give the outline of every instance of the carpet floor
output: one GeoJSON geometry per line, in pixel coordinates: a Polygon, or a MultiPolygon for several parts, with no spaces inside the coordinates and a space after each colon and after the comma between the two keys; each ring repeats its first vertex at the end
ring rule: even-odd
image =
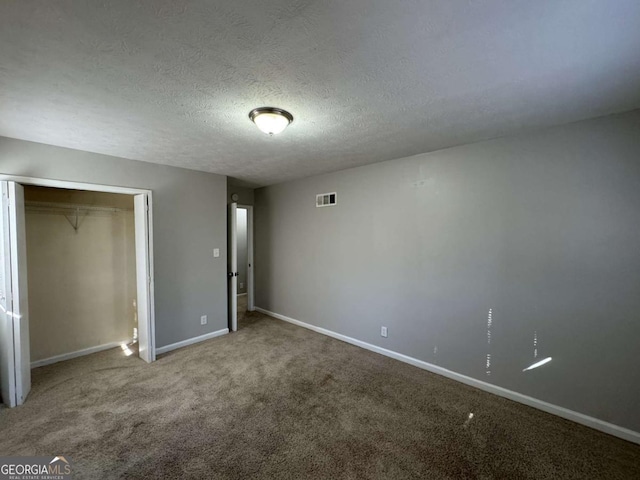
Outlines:
{"type": "Polygon", "coordinates": [[[617,479],[640,478],[640,447],[616,438],[447,379],[391,359],[254,312],[243,314],[238,332],[165,354],[149,365],[116,349],[33,370],[33,389],[25,405],[14,409],[0,408],[0,455],[63,455],[72,461],[75,478],[212,478],[229,479],[260,478],[293,479],[319,478],[536,479],[617,479]]]}

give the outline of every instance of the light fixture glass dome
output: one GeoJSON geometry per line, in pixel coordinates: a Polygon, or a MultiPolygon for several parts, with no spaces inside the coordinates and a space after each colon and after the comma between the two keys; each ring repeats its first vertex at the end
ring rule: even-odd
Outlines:
{"type": "Polygon", "coordinates": [[[273,107],[262,107],[254,109],[250,112],[249,117],[256,125],[260,130],[267,134],[272,135],[280,133],[293,121],[293,117],[288,111],[273,107]]]}

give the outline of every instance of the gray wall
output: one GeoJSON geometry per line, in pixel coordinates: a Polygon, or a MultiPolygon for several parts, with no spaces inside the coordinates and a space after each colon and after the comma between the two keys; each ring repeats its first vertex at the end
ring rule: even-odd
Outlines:
{"type": "Polygon", "coordinates": [[[227,184],[228,202],[230,203],[232,202],[231,197],[235,192],[238,196],[237,203],[241,205],[254,205],[254,190],[250,188],[234,186],[229,181],[227,184]]]}
{"type": "Polygon", "coordinates": [[[242,294],[247,292],[248,255],[247,230],[247,209],[237,208],[237,247],[238,255],[237,259],[238,265],[238,293],[242,294]]]}
{"type": "Polygon", "coordinates": [[[226,177],[217,175],[135,161],[0,137],[0,173],[54,179],[150,189],[153,191],[156,346],[159,347],[227,327],[226,226],[226,177]],[[208,325],[200,326],[200,315],[208,314],[208,325]],[[213,248],[220,248],[220,258],[213,259],[213,248]]]}
{"type": "Polygon", "coordinates": [[[640,371],[637,367],[640,333],[640,111],[571,124],[516,137],[499,139],[305,179],[256,190],[256,256],[257,306],[423,360],[472,377],[640,432],[640,371]],[[337,207],[314,208],[315,193],[338,191],[337,207]],[[537,359],[553,356],[552,363],[524,373],[522,369],[534,363],[533,335],[537,335],[537,359]],[[492,313],[491,343],[486,339],[489,309],[492,313]],[[382,324],[390,328],[387,340],[379,336],[382,324]],[[487,354],[491,354],[491,367],[487,369],[487,354]]]}

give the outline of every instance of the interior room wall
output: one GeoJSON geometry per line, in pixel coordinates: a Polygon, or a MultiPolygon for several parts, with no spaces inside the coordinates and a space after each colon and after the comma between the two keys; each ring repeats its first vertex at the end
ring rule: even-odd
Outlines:
{"type": "Polygon", "coordinates": [[[226,181],[225,176],[108,156],[19,140],[0,137],[0,173],[23,176],[148,189],[153,190],[153,223],[155,291],[156,348],[228,328],[227,314],[226,181]],[[200,315],[208,315],[207,325],[200,325],[200,315]],[[213,248],[220,248],[220,258],[213,258],[213,248]]]}
{"type": "MultiPolygon", "coordinates": [[[[137,321],[135,314],[136,286],[134,221],[132,196],[80,191],[25,187],[29,300],[31,362],[94,347],[132,340],[137,321]],[[64,210],[33,208],[43,202],[53,205],[82,205],[116,207],[116,212],[95,211],[87,213],[81,211],[78,218],[78,230],[74,228],[64,214],[64,210]]],[[[67,211],[70,220],[75,221],[72,211],[67,211]]]]}
{"type": "Polygon", "coordinates": [[[238,294],[242,294],[247,293],[248,253],[247,232],[247,209],[237,208],[237,240],[238,262],[238,294]]]}
{"type": "Polygon", "coordinates": [[[234,201],[230,198],[233,194],[237,194],[238,198],[237,203],[241,205],[254,205],[254,189],[243,187],[239,187],[232,184],[228,182],[228,187],[227,185],[228,193],[228,203],[232,203],[234,201]]]}
{"type": "Polygon", "coordinates": [[[467,376],[640,432],[640,411],[637,406],[640,371],[636,367],[640,334],[640,135],[640,110],[627,113],[560,126],[514,137],[492,140],[263,188],[256,190],[256,303],[258,307],[413,357],[467,376]],[[315,194],[337,191],[337,207],[315,208],[315,194]],[[553,361],[533,370],[522,370],[548,356],[553,361]],[[381,338],[381,326],[388,326],[388,338],[381,338]]]}

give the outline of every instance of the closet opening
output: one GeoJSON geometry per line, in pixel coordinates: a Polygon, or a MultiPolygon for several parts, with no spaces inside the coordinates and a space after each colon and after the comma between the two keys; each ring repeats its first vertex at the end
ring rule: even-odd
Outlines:
{"type": "Polygon", "coordinates": [[[138,356],[138,340],[134,208],[133,195],[33,186],[24,186],[30,346],[31,369],[112,348],[121,348],[123,355],[138,356]]]}
{"type": "Polygon", "coordinates": [[[2,401],[10,408],[24,403],[31,389],[31,369],[111,349],[113,355],[137,361],[137,357],[147,362],[155,361],[155,326],[153,292],[152,192],[148,190],[23,177],[0,175],[2,206],[0,210],[0,346],[0,382],[2,401]]]}

